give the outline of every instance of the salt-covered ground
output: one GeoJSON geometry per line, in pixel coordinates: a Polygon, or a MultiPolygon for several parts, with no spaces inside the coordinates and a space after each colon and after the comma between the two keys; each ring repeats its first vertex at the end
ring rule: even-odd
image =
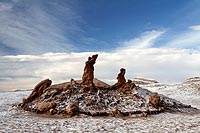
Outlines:
{"type": "MultiPolygon", "coordinates": [[[[12,105],[14,103],[19,103],[23,97],[28,97],[26,96],[32,92],[29,91],[20,91],[16,92],[0,92],[0,132],[49,132],[110,132],[162,132],[193,132],[195,133],[200,132],[200,114],[185,114],[179,113],[175,114],[165,113],[144,117],[134,118],[126,117],[122,118],[106,117],[101,117],[67,118],[49,118],[41,116],[13,108],[12,105]]],[[[200,108],[200,96],[197,90],[193,90],[186,85],[181,88],[181,84],[177,85],[147,85],[143,87],[160,93],[179,100],[184,103],[189,104],[195,107],[200,108]]]]}
{"type": "Polygon", "coordinates": [[[200,91],[196,86],[198,85],[194,84],[189,84],[183,83],[181,84],[171,84],[173,85],[157,84],[146,85],[142,86],[142,87],[147,89],[153,92],[158,92],[159,94],[163,94],[169,97],[177,100],[180,101],[185,104],[192,105],[192,106],[197,108],[200,109],[200,91]]]}

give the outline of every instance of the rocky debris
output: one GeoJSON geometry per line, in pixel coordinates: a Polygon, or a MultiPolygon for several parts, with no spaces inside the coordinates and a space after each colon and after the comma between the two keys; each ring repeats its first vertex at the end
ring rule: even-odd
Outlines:
{"type": "Polygon", "coordinates": [[[82,81],[73,79],[69,82],[64,83],[50,86],[51,80],[47,79],[39,83],[34,89],[30,96],[22,103],[18,105],[18,107],[28,111],[39,113],[49,113],[53,115],[70,116],[81,115],[83,114],[93,116],[128,116],[138,114],[142,114],[139,116],[145,116],[148,114],[155,114],[160,113],[165,111],[172,112],[194,112],[199,110],[188,105],[183,104],[180,102],[157,93],[154,93],[148,90],[135,85],[136,84],[129,79],[127,83],[124,76],[126,70],[123,68],[120,69],[120,72],[117,77],[118,81],[115,85],[110,86],[103,82],[94,78],[94,65],[98,55],[94,55],[91,57],[89,57],[85,67],[83,76],[82,81]]]}
{"type": "Polygon", "coordinates": [[[132,82],[133,81],[136,85],[144,85],[155,84],[159,82],[157,81],[152,79],[138,78],[133,78],[132,82]]]}
{"type": "Polygon", "coordinates": [[[42,81],[37,84],[34,88],[32,92],[27,98],[28,99],[23,99],[24,104],[26,102],[31,102],[42,95],[43,91],[51,85],[52,81],[48,79],[46,79],[42,81]]]}
{"type": "Polygon", "coordinates": [[[156,91],[154,94],[153,92],[153,94],[149,96],[149,102],[153,107],[158,108],[160,103],[160,97],[156,91]]]}
{"type": "Polygon", "coordinates": [[[24,104],[24,106],[19,105],[20,108],[30,111],[40,113],[45,111],[51,114],[68,116],[81,115],[83,114],[93,116],[128,116],[138,114],[142,114],[143,117],[146,114],[155,114],[166,111],[171,112],[190,112],[198,110],[188,105],[185,105],[180,102],[162,95],[154,93],[146,89],[144,89],[138,86],[134,86],[129,80],[124,86],[118,89],[103,88],[94,87],[98,92],[82,91],[84,88],[91,87],[84,85],[78,84],[73,84],[70,88],[64,91],[61,87],[58,90],[59,83],[56,87],[56,85],[48,87],[40,97],[31,102],[24,104]],[[54,107],[49,107],[49,104],[45,105],[48,107],[42,107],[41,103],[50,103],[54,102],[56,106],[54,107]],[[161,97],[159,102],[158,97],[161,97]],[[148,106],[148,99],[150,103],[148,106]]]}
{"type": "Polygon", "coordinates": [[[127,83],[126,83],[121,87],[120,88],[120,92],[128,94],[129,92],[129,94],[133,92],[135,87],[137,86],[130,80],[129,79],[127,83]]]}
{"type": "Polygon", "coordinates": [[[84,71],[82,78],[81,84],[86,85],[94,85],[93,81],[94,77],[94,65],[96,62],[96,60],[98,56],[96,53],[96,55],[92,55],[92,57],[88,57],[88,61],[85,62],[85,66],[84,71]]]}
{"type": "Polygon", "coordinates": [[[88,106],[92,105],[93,104],[93,100],[91,99],[86,99],[84,102],[85,105],[88,106]]]}

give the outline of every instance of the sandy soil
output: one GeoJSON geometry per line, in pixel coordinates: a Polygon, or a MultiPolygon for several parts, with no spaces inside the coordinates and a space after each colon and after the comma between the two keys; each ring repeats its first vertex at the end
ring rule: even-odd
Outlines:
{"type": "Polygon", "coordinates": [[[61,119],[55,118],[48,118],[43,116],[39,116],[31,113],[22,111],[12,107],[12,104],[19,102],[22,98],[27,96],[31,91],[20,91],[18,92],[0,92],[0,132],[59,132],[154,132],[152,133],[161,132],[159,133],[168,132],[193,132],[195,133],[200,132],[200,114],[195,114],[191,115],[187,114],[177,114],[163,113],[156,115],[146,117],[132,118],[124,117],[126,118],[118,118],[108,117],[104,118],[100,117],[95,117],[73,118],[65,118],[61,119]]]}

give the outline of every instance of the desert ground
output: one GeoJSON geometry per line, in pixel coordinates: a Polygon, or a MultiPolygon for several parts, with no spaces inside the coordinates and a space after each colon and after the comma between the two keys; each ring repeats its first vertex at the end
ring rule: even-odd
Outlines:
{"type": "MultiPolygon", "coordinates": [[[[71,118],[60,118],[48,117],[43,115],[39,115],[28,112],[22,110],[18,110],[14,105],[20,103],[21,99],[28,96],[32,91],[16,91],[14,92],[0,92],[0,132],[63,132],[151,132],[155,133],[172,132],[190,132],[195,133],[200,132],[200,114],[172,113],[162,113],[155,115],[149,115],[146,117],[109,117],[96,117],[86,116],[80,117],[76,116],[71,118]]],[[[162,94],[180,101],[183,103],[188,104],[199,109],[200,109],[200,93],[198,89],[199,82],[188,81],[178,84],[169,85],[157,83],[154,84],[142,85],[141,86],[155,92],[162,94]]]]}

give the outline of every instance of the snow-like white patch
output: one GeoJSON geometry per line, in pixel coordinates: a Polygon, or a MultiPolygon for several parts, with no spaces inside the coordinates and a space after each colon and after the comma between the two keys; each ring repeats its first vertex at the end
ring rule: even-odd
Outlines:
{"type": "Polygon", "coordinates": [[[143,85],[142,87],[143,87],[150,90],[150,91],[157,92],[161,94],[163,94],[169,97],[177,100],[185,104],[188,104],[199,109],[200,109],[200,90],[198,90],[198,83],[184,83],[182,84],[175,84],[171,85],[159,84],[143,85]]]}
{"type": "MultiPolygon", "coordinates": [[[[200,114],[189,115],[187,114],[177,114],[163,113],[156,115],[146,117],[134,118],[129,118],[127,117],[123,118],[105,117],[107,118],[97,117],[71,118],[65,118],[61,119],[55,118],[48,118],[44,117],[20,110],[17,110],[11,106],[14,103],[20,103],[21,99],[28,96],[32,91],[19,91],[17,92],[0,92],[0,132],[47,132],[45,133],[54,132],[200,132],[200,114]]],[[[163,85],[163,84],[154,84],[150,85],[142,86],[151,90],[151,91],[155,91],[176,99],[182,102],[199,108],[200,98],[199,94],[195,87],[190,84],[163,85]]]]}

